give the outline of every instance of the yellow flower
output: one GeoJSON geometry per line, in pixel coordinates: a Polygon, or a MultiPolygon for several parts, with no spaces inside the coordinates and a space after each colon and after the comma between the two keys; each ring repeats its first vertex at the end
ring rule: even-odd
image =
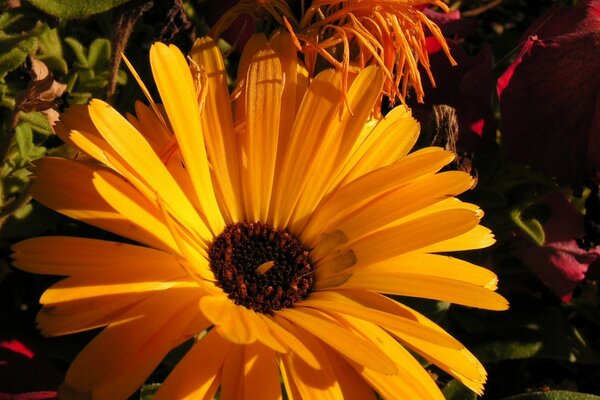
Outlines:
{"type": "Polygon", "coordinates": [[[219,390],[220,398],[276,399],[282,397],[282,385],[289,398],[374,398],[374,391],[389,399],[443,399],[438,387],[409,351],[420,354],[480,394],[487,375],[472,354],[433,322],[384,294],[422,297],[499,311],[508,305],[495,291],[497,277],[489,270],[437,253],[482,248],[494,242],[490,231],[478,224],[483,213],[477,207],[452,197],[472,187],[472,177],[459,171],[439,172],[455,155],[440,148],[428,148],[408,154],[418,135],[419,126],[402,105],[377,121],[368,118],[384,83],[383,72],[376,66],[366,68],[353,80],[344,101],[341,73],[326,69],[309,82],[287,34],[277,34],[269,43],[263,35],[252,39],[241,58],[239,79],[244,82],[232,112],[222,57],[211,39],[200,39],[191,51],[191,69],[178,48],[155,43],[150,52],[151,67],[163,105],[136,103],[136,115],[124,117],[100,99],[68,110],[55,130],[66,141],[90,157],[77,160],[47,158],[38,163],[32,190],[36,200],[66,215],[130,239],[130,243],[72,237],[39,237],[14,245],[14,265],[30,272],[68,276],[44,292],[38,322],[45,335],[61,335],[104,327],[72,363],[60,392],[63,397],[114,399],[129,397],[173,348],[191,339],[191,347],[163,383],[155,399],[210,398],[219,390]]]}

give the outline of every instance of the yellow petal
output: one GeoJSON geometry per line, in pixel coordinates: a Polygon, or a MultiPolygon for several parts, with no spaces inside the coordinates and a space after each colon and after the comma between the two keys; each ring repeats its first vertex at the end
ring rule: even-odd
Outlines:
{"type": "Polygon", "coordinates": [[[151,108],[139,101],[136,101],[135,106],[135,111],[139,126],[138,129],[149,142],[157,153],[162,150],[172,137],[170,131],[163,125],[164,121],[162,121],[162,115],[159,115],[151,108]]]}
{"type": "Polygon", "coordinates": [[[284,387],[287,398],[291,400],[302,399],[302,397],[294,381],[294,376],[290,370],[290,366],[286,364],[287,359],[285,360],[283,359],[287,357],[280,357],[278,364],[281,376],[282,383],[284,387]]]}
{"type": "MultiPolygon", "coordinates": [[[[297,55],[297,50],[289,33],[282,31],[275,33],[269,42],[269,48],[275,52],[280,61],[284,79],[284,86],[282,94],[280,117],[279,126],[279,133],[277,153],[277,158],[275,170],[274,192],[280,184],[282,165],[286,163],[286,157],[292,132],[294,122],[303,97],[307,89],[309,81],[306,70],[299,61],[297,55]]],[[[274,221],[276,211],[275,207],[270,207],[269,212],[268,221],[274,221]]]]}
{"type": "Polygon", "coordinates": [[[363,266],[352,272],[360,275],[364,273],[369,274],[379,272],[386,274],[395,274],[399,276],[406,274],[413,276],[416,275],[422,275],[425,277],[437,277],[466,283],[492,289],[496,289],[497,279],[496,274],[489,270],[459,259],[448,256],[416,252],[405,254],[382,262],[363,266]]]}
{"type": "Polygon", "coordinates": [[[294,325],[289,322],[284,318],[280,317],[276,313],[272,316],[265,316],[265,319],[272,333],[289,347],[290,351],[294,353],[308,365],[312,368],[317,369],[321,368],[320,363],[317,357],[305,344],[303,340],[303,336],[294,325]]]}
{"type": "Polygon", "coordinates": [[[287,226],[293,210],[301,194],[308,177],[308,170],[314,159],[315,151],[320,147],[329,126],[338,109],[342,104],[341,77],[332,70],[325,70],[313,79],[302,102],[292,130],[287,152],[280,166],[280,178],[274,194],[274,226],[281,228],[287,226]]]}
{"type": "Polygon", "coordinates": [[[289,347],[286,342],[273,333],[273,330],[271,329],[272,321],[268,319],[267,315],[260,313],[255,313],[255,323],[257,340],[274,351],[280,353],[285,353],[289,351],[289,347]]]}
{"type": "MultiPolygon", "coordinates": [[[[433,342],[424,341],[417,338],[408,338],[400,337],[400,339],[414,351],[432,362],[464,384],[480,396],[483,392],[483,384],[485,383],[487,375],[485,369],[472,353],[465,348],[455,349],[445,347],[433,342]]],[[[404,309],[406,313],[411,315],[420,323],[443,332],[439,326],[419,313],[401,304],[397,304],[399,308],[404,309]]]]}
{"type": "Polygon", "coordinates": [[[279,147],[279,152],[283,151],[278,157],[284,157],[297,111],[300,106],[301,100],[308,86],[308,80],[303,78],[303,74],[297,72],[301,68],[297,56],[297,50],[289,33],[281,31],[275,34],[269,41],[269,48],[275,52],[280,61],[282,71],[285,77],[285,83],[282,95],[282,99],[281,103],[284,105],[281,110],[280,122],[279,147]]]}
{"type": "Polygon", "coordinates": [[[146,184],[150,188],[163,199],[168,206],[170,213],[192,230],[198,232],[199,236],[209,240],[213,236],[198,214],[159,158],[145,139],[117,112],[107,104],[99,100],[93,100],[90,104],[90,115],[94,123],[104,138],[126,162],[130,169],[136,172],[146,184]]]}
{"type": "Polygon", "coordinates": [[[280,367],[286,386],[288,395],[296,399],[326,399],[335,400],[343,398],[343,393],[337,380],[326,354],[323,350],[321,342],[310,334],[306,333],[303,335],[305,344],[321,361],[322,367],[319,369],[314,369],[309,366],[293,353],[281,357],[280,367]]]}
{"type": "Polygon", "coordinates": [[[339,175],[343,185],[381,167],[389,165],[406,156],[415,143],[419,135],[420,128],[419,124],[411,115],[410,111],[404,106],[400,105],[391,110],[384,118],[376,123],[375,127],[370,129],[368,135],[365,140],[353,149],[352,154],[339,175]]]}
{"type": "MultiPolygon", "coordinates": [[[[202,208],[202,212],[213,234],[218,235],[223,229],[225,224],[216,199],[210,174],[204,138],[196,89],[190,70],[184,57],[177,47],[157,43],[152,46],[150,53],[150,61],[154,78],[171,125],[174,132],[189,175],[194,186],[196,196],[202,208]]],[[[169,202],[162,192],[161,196],[169,202]]],[[[228,109],[219,111],[226,113],[228,109]]]]}
{"type": "Polygon", "coordinates": [[[142,277],[132,276],[127,270],[112,269],[108,269],[107,272],[111,272],[111,276],[99,276],[93,273],[76,275],[62,280],[52,286],[44,292],[40,299],[40,303],[46,305],[52,305],[58,303],[77,301],[104,296],[111,296],[130,293],[153,292],[161,292],[168,289],[180,287],[196,287],[182,270],[175,277],[172,271],[163,274],[150,277],[140,276],[142,277]]]}
{"type": "MultiPolygon", "coordinates": [[[[245,45],[238,64],[237,78],[238,86],[246,84],[245,80],[247,76],[248,70],[251,62],[256,53],[260,51],[268,48],[268,41],[264,33],[259,33],[251,36],[245,45]]],[[[235,123],[238,124],[243,122],[246,118],[245,111],[246,113],[246,99],[245,90],[236,91],[237,95],[235,105],[235,123]]]]}
{"type": "Polygon", "coordinates": [[[267,347],[257,342],[244,347],[244,357],[245,359],[243,384],[244,392],[244,398],[249,399],[260,397],[261,399],[270,400],[282,399],[282,395],[279,380],[279,372],[277,366],[275,353],[267,347]]]}
{"type": "Polygon", "coordinates": [[[201,339],[195,343],[185,356],[179,361],[160,388],[154,399],[159,400],[167,400],[174,399],[189,400],[193,399],[212,400],[221,380],[221,369],[232,345],[230,341],[224,340],[216,331],[212,330],[201,339]]]}
{"type": "MultiPolygon", "coordinates": [[[[434,363],[458,379],[477,393],[481,393],[486,376],[485,371],[475,357],[462,346],[458,348],[446,346],[435,341],[429,341],[414,335],[406,335],[390,328],[390,332],[402,342],[418,353],[434,363]]],[[[358,302],[365,307],[385,311],[403,316],[439,332],[441,334],[449,336],[445,331],[436,324],[415,311],[385,296],[362,290],[352,290],[350,293],[353,300],[358,302]]],[[[345,290],[337,290],[342,293],[349,293],[345,290]]]]}
{"type": "MultiPolygon", "coordinates": [[[[169,128],[165,124],[162,114],[158,115],[156,110],[148,107],[137,101],[135,107],[139,127],[136,127],[148,141],[151,146],[166,164],[168,170],[184,192],[185,193],[194,193],[193,185],[187,172],[184,166],[185,165],[178,150],[177,144],[169,128]]],[[[189,201],[196,207],[199,202],[192,196],[189,201]]],[[[151,198],[155,197],[153,192],[151,198]]]]}
{"type": "Polygon", "coordinates": [[[398,369],[396,374],[388,375],[382,374],[352,362],[351,364],[361,376],[365,380],[370,383],[377,392],[384,398],[400,398],[430,400],[434,399],[443,400],[443,395],[431,377],[417,360],[399,343],[388,333],[374,324],[360,319],[344,316],[345,320],[367,337],[372,338],[373,343],[380,347],[381,351],[392,355],[398,369]]]}
{"type": "Polygon", "coordinates": [[[170,249],[176,249],[176,244],[167,226],[162,220],[162,216],[156,204],[151,203],[126,181],[112,172],[100,170],[94,171],[93,184],[99,195],[114,209],[119,213],[131,221],[133,221],[168,245],[170,249]]]}
{"type": "Polygon", "coordinates": [[[61,114],[60,119],[54,127],[57,134],[62,139],[68,142],[68,138],[64,136],[70,131],[75,129],[87,132],[89,136],[93,136],[97,138],[101,138],[100,134],[94,125],[90,117],[87,105],[75,104],[71,106],[61,114]]]}
{"type": "Polygon", "coordinates": [[[224,215],[228,224],[240,220],[241,202],[241,188],[239,162],[241,156],[237,139],[233,126],[233,115],[231,109],[231,102],[227,85],[227,75],[221,51],[213,40],[208,37],[202,37],[195,42],[190,53],[190,57],[206,74],[208,90],[203,111],[200,116],[208,157],[213,169],[213,180],[217,183],[219,202],[224,210],[224,215]]]}
{"type": "Polygon", "coordinates": [[[105,154],[107,152],[114,152],[100,134],[91,119],[87,105],[73,105],[66,110],[66,112],[61,115],[61,119],[53,128],[55,132],[63,141],[79,151],[85,153],[108,166],[113,168],[105,154]]]}
{"type": "Polygon", "coordinates": [[[475,204],[463,202],[455,197],[448,197],[446,198],[427,206],[423,207],[419,210],[413,212],[397,220],[398,224],[413,220],[418,218],[436,213],[442,211],[462,209],[463,210],[468,210],[474,213],[481,219],[484,215],[482,210],[475,204]]]}
{"type": "Polygon", "coordinates": [[[426,252],[442,252],[459,251],[480,249],[488,247],[495,243],[495,239],[491,230],[481,225],[477,225],[477,226],[466,232],[458,236],[435,243],[422,248],[421,251],[426,252]]]}
{"type": "Polygon", "coordinates": [[[460,209],[455,209],[435,213],[395,226],[377,231],[358,240],[347,244],[332,252],[319,261],[317,268],[337,268],[336,264],[340,262],[339,255],[349,250],[356,259],[356,268],[391,258],[409,252],[418,250],[426,246],[463,234],[476,226],[480,220],[477,213],[470,210],[460,209]]]}
{"type": "MultiPolygon", "coordinates": [[[[376,230],[396,222],[400,219],[451,196],[457,195],[470,188],[473,182],[472,178],[467,173],[456,171],[451,171],[432,175],[424,176],[397,189],[384,194],[363,205],[337,223],[330,221],[326,226],[322,227],[322,232],[337,231],[343,232],[348,241],[356,240],[376,230]]],[[[319,258],[319,242],[314,247],[313,257],[319,258]]]]}
{"type": "Polygon", "coordinates": [[[164,204],[159,197],[159,204],[165,221],[177,245],[177,250],[173,254],[187,273],[201,285],[208,281],[213,283],[216,279],[208,261],[208,244],[204,242],[199,238],[195,237],[193,232],[191,232],[177,220],[171,217],[165,209],[164,204]]]}
{"type": "Polygon", "coordinates": [[[242,306],[237,305],[223,294],[219,295],[206,295],[200,301],[200,308],[203,313],[215,326],[215,328],[222,336],[236,344],[246,344],[254,342],[256,339],[257,330],[255,321],[258,317],[253,312],[242,306]]]}
{"type": "Polygon", "coordinates": [[[385,267],[382,271],[369,269],[355,271],[349,280],[340,287],[352,288],[376,291],[382,293],[425,298],[445,301],[468,306],[494,310],[507,310],[508,302],[500,295],[485,287],[473,285],[458,279],[453,279],[446,276],[422,275],[418,273],[398,273],[385,267]]]}
{"type": "Polygon", "coordinates": [[[325,345],[322,348],[324,356],[329,362],[325,364],[325,368],[330,367],[340,388],[342,398],[345,400],[361,400],[376,399],[375,393],[368,383],[362,378],[342,356],[329,346],[325,345]]]}
{"type": "Polygon", "coordinates": [[[104,139],[83,131],[75,130],[71,130],[66,136],[67,140],[64,140],[75,148],[87,154],[108,167],[120,173],[117,166],[113,164],[109,158],[109,154],[114,159],[118,159],[120,158],[116,153],[104,139]]]}
{"type": "Polygon", "coordinates": [[[243,398],[245,381],[244,376],[244,350],[246,346],[238,345],[234,344],[230,350],[228,355],[223,364],[219,399],[228,400],[237,400],[243,398]]]}
{"type": "Polygon", "coordinates": [[[440,334],[436,331],[413,321],[394,314],[364,307],[352,299],[353,292],[347,291],[340,292],[332,291],[320,291],[312,293],[308,299],[298,304],[297,308],[304,307],[309,307],[321,310],[328,313],[338,313],[353,316],[376,324],[385,329],[391,329],[402,332],[405,335],[418,337],[430,341],[435,341],[447,347],[460,348],[461,344],[449,336],[440,334]]]}
{"type": "Polygon", "coordinates": [[[154,113],[159,120],[162,129],[168,129],[161,107],[155,102],[146,86],[133,66],[125,55],[123,54],[123,60],[136,81],[140,89],[146,98],[148,102],[154,113]]]}
{"type": "Polygon", "coordinates": [[[243,179],[243,187],[246,215],[250,221],[266,221],[268,213],[275,172],[279,131],[279,124],[283,86],[283,75],[279,60],[273,51],[268,50],[257,53],[250,64],[246,78],[246,129],[242,140],[242,144],[247,156],[247,167],[242,171],[243,179]]]}
{"type": "MultiPolygon", "coordinates": [[[[55,158],[45,158],[37,162],[37,167],[31,189],[32,195],[41,203],[48,207],[68,216],[117,234],[160,249],[169,248],[169,244],[164,242],[144,225],[148,221],[139,219],[134,215],[125,216],[120,214],[103,199],[93,185],[94,172],[103,170],[96,165],[71,160],[55,158]]],[[[139,210],[144,209],[139,204],[139,210]]],[[[164,239],[163,235],[158,233],[164,239]]]]}
{"type": "MultiPolygon", "coordinates": [[[[124,316],[124,320],[110,325],[90,342],[71,364],[63,385],[73,391],[84,393],[101,384],[117,378],[115,374],[119,368],[143,355],[148,358],[148,362],[158,364],[169,350],[187,338],[181,336],[189,322],[187,318],[196,316],[189,311],[196,306],[200,292],[194,289],[177,289],[159,293],[131,308],[124,316]],[[152,317],[148,318],[149,313],[152,317]]],[[[133,379],[127,384],[132,393],[142,383],[146,376],[136,376],[137,381],[133,379]]],[[[144,366],[144,372],[150,373],[156,365],[150,367],[144,366]]],[[[124,397],[132,394],[127,392],[124,397]]]]}
{"type": "Polygon", "coordinates": [[[106,274],[101,270],[114,268],[126,270],[133,276],[150,276],[155,272],[162,274],[170,272],[176,274],[181,272],[176,260],[168,253],[151,248],[115,242],[93,239],[59,236],[39,237],[22,241],[12,246],[13,252],[14,265],[23,270],[34,273],[55,275],[106,274]]]}
{"type": "Polygon", "coordinates": [[[98,328],[123,320],[124,313],[133,305],[143,300],[152,295],[152,292],[142,292],[140,293],[126,293],[118,295],[106,295],[95,297],[74,300],[64,303],[60,303],[42,307],[36,318],[36,323],[44,336],[55,336],[75,333],[98,328]]]}
{"type": "Polygon", "coordinates": [[[362,71],[354,81],[346,96],[347,104],[341,101],[335,113],[325,117],[326,127],[321,127],[319,134],[323,136],[321,143],[315,150],[310,163],[306,165],[307,170],[303,173],[307,176],[303,186],[301,195],[293,211],[293,217],[290,223],[290,229],[294,232],[300,232],[317,205],[327,193],[348,156],[377,99],[380,95],[383,82],[383,74],[379,68],[372,66],[362,71]]]}
{"type": "Polygon", "coordinates": [[[391,373],[395,372],[396,368],[387,356],[379,352],[372,344],[353,335],[335,320],[322,312],[305,307],[296,307],[281,310],[277,313],[279,315],[328,343],[349,358],[361,364],[385,373],[391,373]]]}
{"type": "Polygon", "coordinates": [[[422,151],[416,152],[389,166],[381,168],[362,177],[345,186],[338,188],[322,201],[313,213],[309,222],[302,232],[301,236],[302,242],[313,248],[316,240],[327,224],[338,222],[351,212],[363,206],[376,197],[388,191],[406,184],[422,176],[434,173],[450,162],[454,157],[453,153],[437,148],[430,148],[430,151],[422,151]]]}
{"type": "MultiPolygon", "coordinates": [[[[113,399],[126,398],[135,392],[139,385],[154,371],[170,350],[192,337],[189,333],[185,331],[191,322],[198,316],[197,297],[194,297],[188,306],[178,311],[173,310],[172,316],[161,330],[147,341],[132,355],[115,366],[110,377],[93,389],[93,398],[104,399],[113,399]]],[[[198,333],[206,327],[207,321],[203,320],[201,324],[198,333]]]]}

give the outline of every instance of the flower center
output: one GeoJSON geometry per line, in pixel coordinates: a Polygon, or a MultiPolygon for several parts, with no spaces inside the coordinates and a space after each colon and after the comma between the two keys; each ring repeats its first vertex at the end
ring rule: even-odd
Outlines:
{"type": "Polygon", "coordinates": [[[269,225],[258,222],[248,223],[242,222],[230,225],[214,240],[209,250],[210,264],[220,286],[236,304],[244,306],[257,312],[269,314],[303,300],[312,289],[314,268],[311,263],[307,252],[296,237],[286,231],[275,229],[269,225]]]}

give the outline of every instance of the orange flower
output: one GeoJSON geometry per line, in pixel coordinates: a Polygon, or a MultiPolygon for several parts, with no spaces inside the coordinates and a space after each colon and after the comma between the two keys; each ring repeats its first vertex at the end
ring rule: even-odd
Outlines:
{"type": "Polygon", "coordinates": [[[422,65],[432,83],[436,85],[430,70],[425,38],[427,30],[435,37],[452,64],[456,64],[451,55],[447,44],[438,26],[427,17],[421,10],[425,6],[435,5],[448,12],[448,7],[440,0],[314,0],[308,8],[302,8],[301,17],[297,20],[286,2],[282,0],[241,0],[238,4],[224,14],[212,30],[212,34],[217,36],[234,20],[242,13],[249,13],[258,18],[267,15],[274,19],[277,24],[285,26],[293,36],[296,46],[304,55],[304,61],[312,77],[324,67],[318,64],[320,58],[336,68],[343,71],[343,86],[346,91],[351,77],[368,66],[374,64],[379,65],[384,73],[385,80],[383,91],[392,101],[398,97],[404,104],[409,88],[413,88],[419,102],[423,102],[424,92],[418,66],[422,65]]]}
{"type": "Polygon", "coordinates": [[[407,348],[435,363],[479,394],[487,375],[472,353],[433,322],[385,294],[423,297],[494,310],[507,309],[506,300],[495,292],[497,279],[491,271],[449,256],[435,254],[486,247],[495,241],[490,231],[478,224],[483,214],[476,205],[460,202],[454,196],[472,187],[472,177],[460,171],[439,172],[455,155],[438,147],[409,153],[420,128],[403,105],[377,120],[368,117],[385,81],[379,66],[365,67],[350,84],[344,102],[341,73],[328,68],[309,81],[286,32],[268,42],[264,36],[255,36],[247,46],[238,69],[245,83],[232,112],[222,56],[212,39],[200,39],[193,48],[191,69],[178,48],[155,43],[150,52],[152,71],[164,106],[136,104],[136,115],[124,117],[100,99],[68,110],[56,131],[67,142],[89,155],[90,159],[45,158],[39,163],[31,191],[38,201],[66,215],[129,238],[133,243],[58,236],[29,239],[14,246],[14,265],[26,271],[68,276],[44,292],[38,322],[44,334],[59,335],[99,328],[104,329],[73,361],[60,392],[64,398],[116,399],[129,397],[172,349],[190,340],[191,348],[168,376],[154,399],[212,398],[219,389],[221,399],[282,399],[284,389],[288,398],[369,398],[444,399],[441,391],[407,348]]]}

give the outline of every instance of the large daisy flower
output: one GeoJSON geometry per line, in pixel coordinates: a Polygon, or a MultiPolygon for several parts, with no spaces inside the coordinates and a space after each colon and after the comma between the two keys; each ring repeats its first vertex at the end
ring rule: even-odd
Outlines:
{"type": "Polygon", "coordinates": [[[156,399],[210,399],[218,392],[221,399],[278,399],[285,395],[293,399],[327,398],[374,399],[376,394],[389,399],[443,399],[440,390],[412,354],[428,359],[479,394],[486,378],[483,367],[468,350],[429,319],[386,295],[415,296],[493,310],[506,309],[506,300],[495,292],[497,277],[488,270],[439,253],[485,247],[494,242],[491,232],[479,224],[482,211],[453,197],[471,187],[474,180],[462,171],[440,171],[455,155],[440,148],[427,148],[408,154],[418,135],[419,125],[402,105],[379,119],[369,118],[385,80],[379,66],[368,67],[355,77],[344,95],[341,72],[325,70],[309,81],[288,34],[277,34],[269,41],[262,35],[250,40],[239,64],[239,88],[232,108],[222,56],[211,39],[197,41],[188,61],[176,47],[156,43],[150,50],[151,67],[163,105],[153,102],[143,84],[151,105],[136,104],[136,115],[123,116],[101,100],[68,109],[55,129],[63,139],[85,154],[78,159],[46,158],[38,162],[31,192],[38,201],[64,214],[129,239],[127,243],[76,237],[38,237],[14,245],[14,265],[29,272],[68,276],[44,292],[38,322],[44,334],[53,336],[104,327],[73,361],[60,392],[64,398],[118,399],[130,396],[177,345],[192,344],[157,392],[156,399]]]}

